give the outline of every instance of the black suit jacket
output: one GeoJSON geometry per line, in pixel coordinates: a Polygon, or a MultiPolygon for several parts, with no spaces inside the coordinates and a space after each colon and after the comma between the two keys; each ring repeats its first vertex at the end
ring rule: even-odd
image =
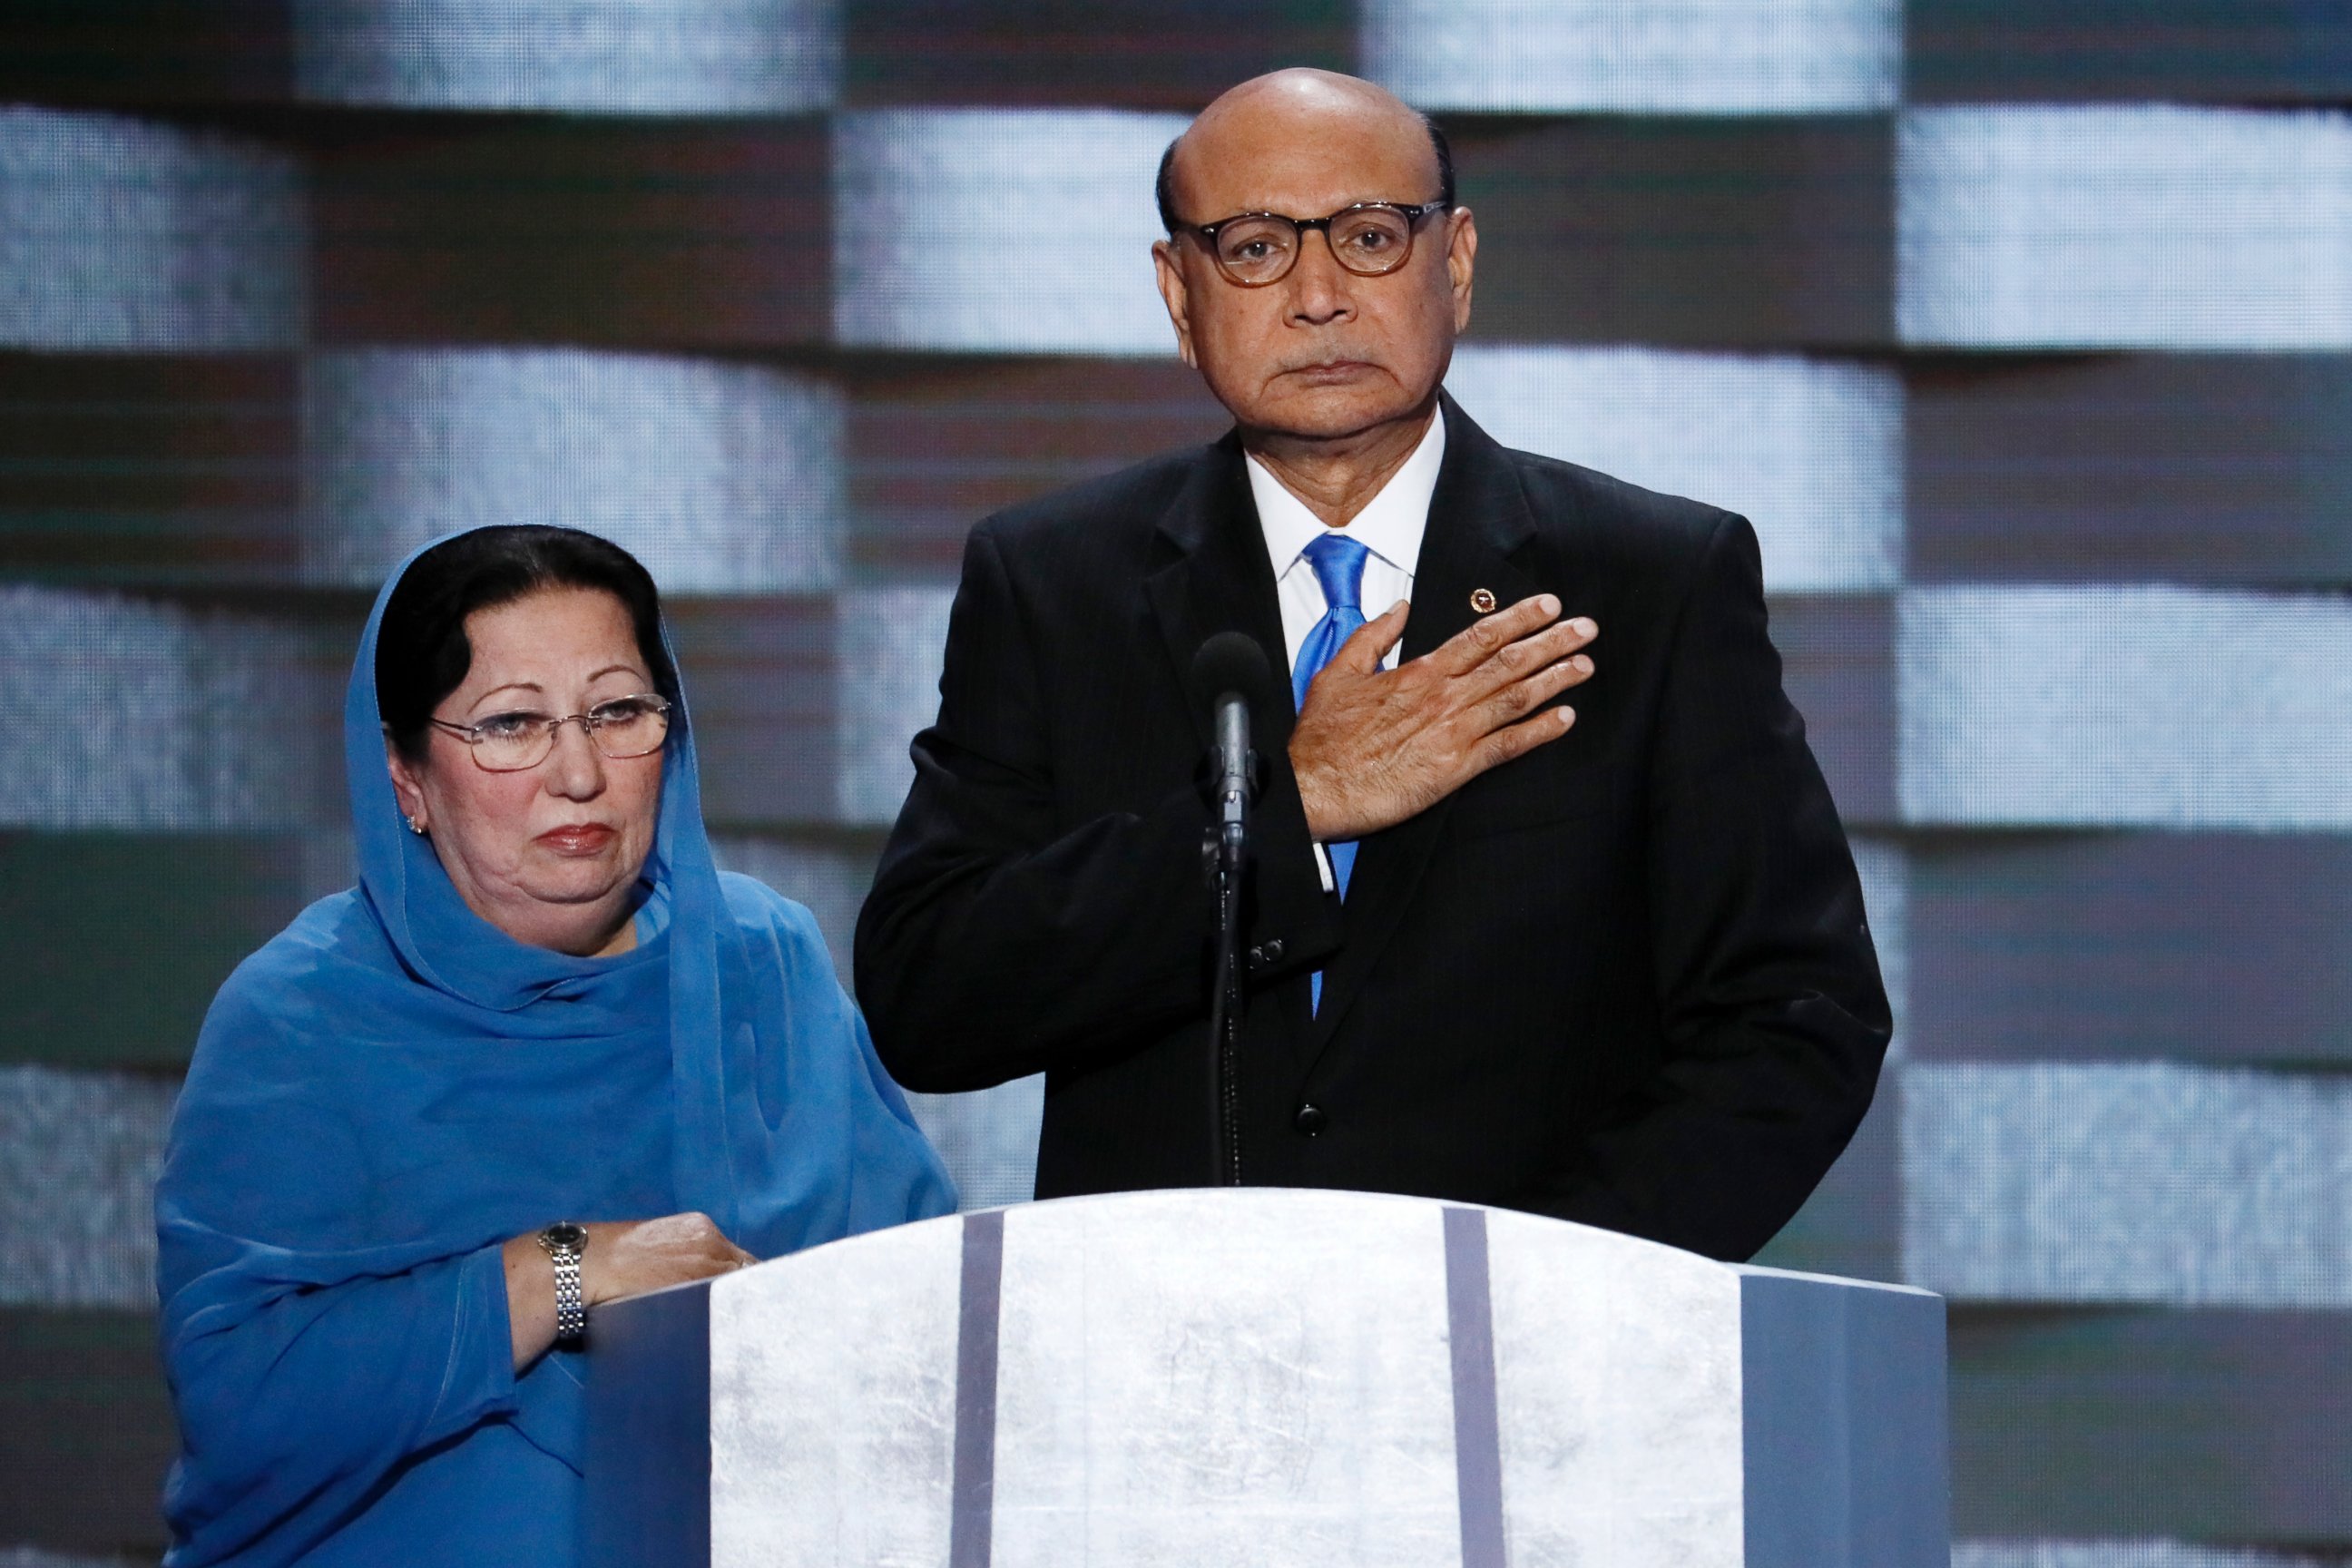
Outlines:
{"type": "MultiPolygon", "coordinates": [[[[1790,1218],[1837,1156],[1870,1102],[1891,1026],[1849,850],[1769,641],[1755,537],[1739,517],[1496,445],[1448,401],[1447,447],[1423,544],[1402,657],[1423,655],[1472,623],[1474,589],[1505,605],[1546,589],[1601,628],[1570,731],[1361,845],[1345,904],[1322,890],[1286,752],[1287,694],[1254,737],[1269,767],[1255,818],[1240,1156],[1249,1183],[1391,1191],[1535,1210],[1734,1259],[1749,1256],[1790,1218]],[[1310,1015],[1308,975],[1327,972],[1321,1014],[1310,1015]]],[[[1238,627],[1283,661],[1278,602],[1236,437],[997,513],[971,532],[948,639],[939,721],[913,744],[917,773],[856,931],[856,987],[884,1062],[904,1085],[930,1092],[970,1089],[1045,1070],[1039,1197],[1215,1182],[1208,1010],[1213,911],[1203,873],[1208,723],[1187,694],[1190,660],[1209,635],[1238,627]]]]}

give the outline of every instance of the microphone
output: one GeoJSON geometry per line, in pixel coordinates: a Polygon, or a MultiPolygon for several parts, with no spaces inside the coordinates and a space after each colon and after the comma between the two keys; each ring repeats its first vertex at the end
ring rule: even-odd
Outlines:
{"type": "Polygon", "coordinates": [[[1274,684],[1270,664],[1260,644],[1237,630],[1217,633],[1205,641],[1192,661],[1192,677],[1196,696],[1212,712],[1215,755],[1218,859],[1236,870],[1246,844],[1248,807],[1255,792],[1255,758],[1250,746],[1252,705],[1263,706],[1274,684]]]}
{"type": "Polygon", "coordinates": [[[1240,1032],[1244,1001],[1240,958],[1242,882],[1246,864],[1250,803],[1255,791],[1255,754],[1250,747],[1252,705],[1268,708],[1273,686],[1272,668],[1261,645],[1242,632],[1227,631],[1210,637],[1197,653],[1191,670],[1194,693],[1212,712],[1215,755],[1217,817],[1203,848],[1215,893],[1217,939],[1215,973],[1211,1000],[1211,1040],[1213,1047],[1212,1111],[1216,1131],[1215,1181],[1238,1185],[1242,1179],[1239,1091],[1240,1032]]]}

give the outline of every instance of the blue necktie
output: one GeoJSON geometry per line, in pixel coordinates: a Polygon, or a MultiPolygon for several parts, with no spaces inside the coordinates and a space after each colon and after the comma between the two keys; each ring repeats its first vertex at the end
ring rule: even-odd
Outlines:
{"type": "MultiPolygon", "coordinates": [[[[1356,539],[1334,533],[1324,535],[1308,545],[1304,552],[1321,587],[1328,609],[1303,641],[1293,673],[1294,709],[1303,709],[1309,685],[1350,635],[1366,624],[1360,603],[1362,573],[1370,552],[1356,539]]],[[[1345,899],[1358,846],[1352,841],[1325,845],[1339,896],[1345,899]]],[[[1311,978],[1312,1006],[1318,1011],[1323,975],[1318,971],[1311,978]]]]}

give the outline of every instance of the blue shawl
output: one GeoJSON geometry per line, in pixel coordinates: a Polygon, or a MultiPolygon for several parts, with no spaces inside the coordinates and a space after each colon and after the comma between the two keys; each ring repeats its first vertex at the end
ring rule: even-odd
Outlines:
{"type": "Polygon", "coordinates": [[[716,870],[701,818],[694,737],[681,698],[669,744],[638,948],[614,959],[576,958],[514,942],[466,908],[427,841],[406,831],[386,773],[373,677],[377,631],[398,571],[378,596],[349,680],[343,731],[361,885],[316,903],[231,975],[207,1016],[176,1110],[156,1197],[163,1349],[183,1435],[165,1502],[175,1542],[169,1563],[577,1562],[584,1388],[593,1353],[551,1352],[518,1377],[512,1370],[500,1244],[559,1219],[628,1219],[698,1209],[761,1258],[952,1209],[953,1192],[837,982],[810,914],[754,881],[716,870]]]}

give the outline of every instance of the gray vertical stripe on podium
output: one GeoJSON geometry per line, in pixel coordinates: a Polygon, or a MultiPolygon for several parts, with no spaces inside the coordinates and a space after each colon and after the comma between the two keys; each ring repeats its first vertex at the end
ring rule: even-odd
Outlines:
{"type": "Polygon", "coordinates": [[[963,1221],[956,1374],[956,1402],[950,1553],[950,1568],[988,1568],[992,1556],[999,1324],[1003,1240],[1003,1213],[992,1211],[970,1215],[963,1221]]]}
{"type": "Polygon", "coordinates": [[[1505,1568],[1496,1368],[1486,1214],[1476,1209],[1448,1207],[1443,1215],[1448,1326],[1451,1352],[1457,1479],[1464,1568],[1505,1568]]]}
{"type": "Polygon", "coordinates": [[[703,1280],[612,1305],[594,1315],[591,1342],[595,1374],[588,1380],[585,1467],[598,1501],[593,1520],[582,1533],[586,1568],[700,1568],[711,1563],[710,1281],[703,1280]]]}
{"type": "Polygon", "coordinates": [[[1887,1568],[1949,1568],[1944,1304],[1933,1295],[1761,1268],[1742,1268],[1740,1298],[1745,1452],[1747,1568],[1808,1568],[1831,1563],[1887,1568]]]}

